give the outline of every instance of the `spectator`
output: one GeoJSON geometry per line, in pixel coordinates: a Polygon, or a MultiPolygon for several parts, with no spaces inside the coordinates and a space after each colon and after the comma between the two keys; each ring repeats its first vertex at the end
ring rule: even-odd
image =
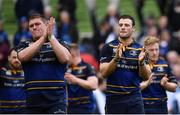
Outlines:
{"type": "Polygon", "coordinates": [[[32,40],[32,36],[28,29],[28,21],[26,17],[21,17],[21,18],[18,24],[18,28],[17,32],[16,32],[13,40],[13,44],[14,46],[18,46],[18,44],[22,41],[32,40]]]}
{"type": "Polygon", "coordinates": [[[3,25],[3,21],[1,19],[0,21],[0,68],[6,65],[6,64],[8,60],[7,57],[8,59],[8,52],[10,48],[9,40],[8,39],[8,35],[4,29],[3,25]]]}
{"type": "Polygon", "coordinates": [[[32,12],[36,12],[40,14],[44,14],[43,13],[44,8],[42,0],[17,0],[15,4],[15,14],[18,21],[24,16],[27,18],[30,13],[32,12]]]}
{"type": "Polygon", "coordinates": [[[57,5],[58,11],[59,13],[63,11],[67,11],[70,16],[70,20],[71,20],[73,24],[76,24],[77,21],[76,16],[76,8],[77,10],[76,0],[58,0],[58,4],[57,5]]]}
{"type": "Polygon", "coordinates": [[[71,44],[72,43],[77,43],[78,41],[78,31],[76,25],[72,23],[71,18],[70,20],[69,13],[66,11],[62,11],[58,13],[60,14],[59,17],[58,32],[58,37],[62,39],[63,41],[67,41],[66,42],[71,44]]]}

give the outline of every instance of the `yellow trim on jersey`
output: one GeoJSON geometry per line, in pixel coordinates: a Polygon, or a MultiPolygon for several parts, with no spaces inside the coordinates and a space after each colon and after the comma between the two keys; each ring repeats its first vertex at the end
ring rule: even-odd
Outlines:
{"type": "Polygon", "coordinates": [[[132,60],[139,60],[139,58],[133,58],[121,57],[121,59],[125,59],[132,60]]]}
{"type": "Polygon", "coordinates": [[[118,46],[119,45],[115,45],[109,44],[110,47],[117,48],[118,46]]]}
{"type": "Polygon", "coordinates": [[[126,49],[131,50],[142,50],[144,48],[136,48],[130,47],[126,47],[126,49]]]}
{"type": "Polygon", "coordinates": [[[63,83],[65,81],[61,80],[45,80],[47,81],[43,80],[38,80],[40,81],[36,80],[38,81],[31,81],[24,83],[26,84],[37,83],[41,83],[54,82],[59,82],[63,83]]]}
{"type": "Polygon", "coordinates": [[[68,98],[68,100],[75,100],[73,101],[77,100],[88,99],[89,99],[89,96],[83,96],[85,97],[80,97],[72,98],[68,98]]]}
{"type": "Polygon", "coordinates": [[[24,78],[18,78],[12,77],[0,76],[2,78],[10,79],[15,80],[24,80],[24,78]]]}
{"type": "Polygon", "coordinates": [[[88,66],[81,66],[79,67],[75,66],[70,68],[74,69],[72,70],[77,70],[84,69],[88,66]]]}
{"type": "Polygon", "coordinates": [[[24,100],[15,100],[11,101],[9,100],[0,100],[0,103],[18,103],[27,102],[24,100]]]}
{"type": "Polygon", "coordinates": [[[160,67],[158,66],[164,67],[168,67],[168,65],[166,64],[153,64],[153,67],[160,67]]]}
{"type": "Polygon", "coordinates": [[[62,89],[62,87],[34,87],[32,88],[28,88],[25,90],[37,90],[50,89],[62,89]]]}
{"type": "Polygon", "coordinates": [[[137,88],[134,86],[125,86],[113,85],[108,84],[106,85],[110,87],[121,88],[137,88]]]}
{"type": "MultiPolygon", "coordinates": [[[[144,48],[139,48],[129,47],[125,47],[125,49],[132,50],[142,50],[144,48]]],[[[117,48],[118,46],[119,45],[115,45],[109,44],[110,47],[117,48]]]]}
{"type": "Polygon", "coordinates": [[[0,108],[22,108],[26,107],[26,105],[23,105],[19,106],[0,106],[0,108]]]}
{"type": "Polygon", "coordinates": [[[106,92],[117,94],[129,94],[131,92],[120,92],[114,91],[106,90],[106,92]]]}
{"type": "Polygon", "coordinates": [[[83,75],[74,75],[77,77],[82,77],[87,76],[85,74],[83,75]]]}
{"type": "Polygon", "coordinates": [[[158,100],[167,99],[167,97],[163,97],[165,98],[143,98],[143,100],[158,100]]]}
{"type": "Polygon", "coordinates": [[[162,73],[154,73],[153,76],[161,76],[159,75],[163,76],[167,74],[162,73]]]}

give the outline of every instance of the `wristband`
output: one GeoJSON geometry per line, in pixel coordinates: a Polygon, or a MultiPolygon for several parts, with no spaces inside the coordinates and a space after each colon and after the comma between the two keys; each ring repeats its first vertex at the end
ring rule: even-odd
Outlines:
{"type": "Polygon", "coordinates": [[[48,39],[49,41],[53,39],[56,39],[54,35],[52,33],[49,37],[48,35],[48,39]]]}

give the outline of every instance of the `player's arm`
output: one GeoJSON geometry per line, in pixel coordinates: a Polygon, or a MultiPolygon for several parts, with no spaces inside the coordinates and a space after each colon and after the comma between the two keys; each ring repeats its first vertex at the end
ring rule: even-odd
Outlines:
{"type": "Polygon", "coordinates": [[[69,73],[65,73],[65,79],[71,84],[76,84],[88,90],[95,90],[98,86],[98,81],[97,77],[93,76],[88,77],[87,80],[84,80],[77,77],[69,73]]]}
{"type": "Polygon", "coordinates": [[[161,83],[161,86],[165,88],[167,90],[171,92],[175,92],[177,87],[177,84],[173,82],[169,82],[169,79],[166,74],[161,80],[160,85],[161,83]]]}
{"type": "Polygon", "coordinates": [[[114,71],[117,67],[117,65],[119,61],[122,54],[122,51],[124,46],[122,45],[118,45],[115,56],[114,57],[110,62],[106,62],[100,63],[100,71],[103,77],[107,77],[109,75],[113,72],[114,72],[114,71]]]}
{"type": "Polygon", "coordinates": [[[67,48],[66,48],[61,44],[59,42],[55,37],[56,36],[52,35],[53,29],[55,23],[55,19],[52,17],[51,16],[49,23],[48,22],[47,35],[49,36],[48,39],[52,46],[52,48],[54,51],[59,61],[59,62],[64,63],[65,63],[69,62],[71,55],[67,48]]]}
{"type": "Polygon", "coordinates": [[[21,62],[24,62],[30,60],[40,49],[46,40],[45,39],[43,35],[41,38],[34,42],[30,44],[29,45],[29,46],[22,50],[18,52],[18,57],[21,62]]]}
{"type": "Polygon", "coordinates": [[[143,49],[140,54],[139,57],[139,74],[144,80],[148,80],[150,75],[151,75],[151,70],[150,66],[145,63],[144,58],[145,60],[145,54],[146,56],[144,49],[143,49]]]}
{"type": "Polygon", "coordinates": [[[143,90],[147,88],[151,83],[152,81],[153,73],[152,73],[149,78],[149,79],[141,82],[140,85],[141,90],[143,90]]]}
{"type": "Polygon", "coordinates": [[[115,58],[114,58],[108,63],[104,62],[106,63],[100,63],[100,71],[103,77],[107,77],[109,75],[113,72],[114,72],[115,68],[116,69],[118,61],[117,62],[115,58]]]}

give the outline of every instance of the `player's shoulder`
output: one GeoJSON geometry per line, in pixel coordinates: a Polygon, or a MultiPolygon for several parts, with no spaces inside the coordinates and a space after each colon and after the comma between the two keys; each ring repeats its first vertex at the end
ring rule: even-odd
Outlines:
{"type": "Polygon", "coordinates": [[[162,64],[167,64],[167,62],[165,58],[163,57],[159,57],[158,62],[162,64]]]}

